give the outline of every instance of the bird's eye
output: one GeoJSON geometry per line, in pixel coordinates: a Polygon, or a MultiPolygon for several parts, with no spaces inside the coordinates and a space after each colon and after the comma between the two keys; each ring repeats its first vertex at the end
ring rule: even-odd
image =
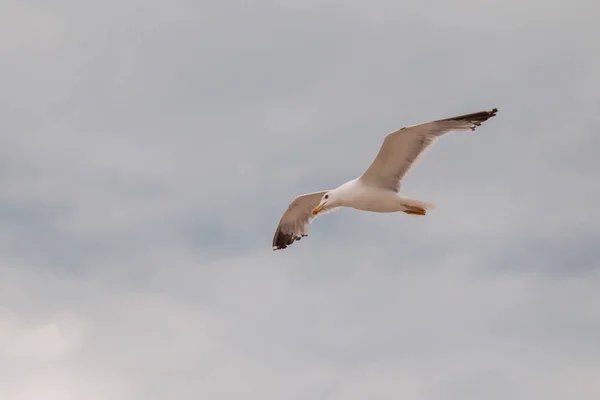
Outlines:
{"type": "Polygon", "coordinates": [[[328,199],[329,196],[327,195],[326,194],[324,198],[327,199],[328,199]]]}

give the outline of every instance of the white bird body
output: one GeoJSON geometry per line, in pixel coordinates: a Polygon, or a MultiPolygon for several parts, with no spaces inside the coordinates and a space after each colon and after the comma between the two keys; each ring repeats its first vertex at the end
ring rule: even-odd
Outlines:
{"type": "Polygon", "coordinates": [[[399,195],[401,181],[427,149],[441,136],[451,131],[473,130],[487,120],[496,115],[497,109],[493,109],[415,125],[399,129],[386,135],[379,151],[372,163],[362,175],[339,186],[333,190],[316,192],[300,195],[291,202],[281,219],[273,238],[273,250],[284,249],[308,234],[308,227],[317,215],[334,211],[342,207],[348,207],[363,211],[383,213],[400,212],[416,215],[425,215],[427,210],[433,208],[434,204],[412,199],[399,195]]]}
{"type": "Polygon", "coordinates": [[[337,188],[329,192],[330,196],[338,198],[337,207],[348,207],[363,211],[383,213],[390,213],[408,210],[412,207],[422,207],[426,209],[435,207],[432,203],[427,203],[405,197],[400,195],[396,192],[392,191],[376,186],[372,186],[360,179],[356,178],[341,185],[337,188]]]}

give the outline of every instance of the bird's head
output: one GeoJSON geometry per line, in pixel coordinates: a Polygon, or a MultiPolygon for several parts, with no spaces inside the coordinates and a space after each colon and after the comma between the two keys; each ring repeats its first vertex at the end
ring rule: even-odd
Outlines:
{"type": "Polygon", "coordinates": [[[321,199],[320,203],[312,210],[312,215],[315,216],[319,213],[323,211],[337,206],[337,194],[335,190],[330,191],[325,193],[321,199]]]}

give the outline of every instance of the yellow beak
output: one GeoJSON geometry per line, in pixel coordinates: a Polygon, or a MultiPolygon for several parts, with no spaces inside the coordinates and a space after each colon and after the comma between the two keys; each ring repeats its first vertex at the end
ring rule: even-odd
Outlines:
{"type": "Polygon", "coordinates": [[[316,215],[323,209],[323,205],[319,205],[312,210],[312,215],[316,215]]]}

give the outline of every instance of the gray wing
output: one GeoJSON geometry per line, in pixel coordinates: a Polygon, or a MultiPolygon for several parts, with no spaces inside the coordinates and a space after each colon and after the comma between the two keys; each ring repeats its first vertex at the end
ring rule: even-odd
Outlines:
{"type": "MultiPolygon", "coordinates": [[[[273,250],[284,249],[297,240],[301,240],[301,238],[308,235],[308,230],[309,224],[317,217],[312,215],[312,209],[318,205],[323,196],[328,191],[321,191],[301,195],[297,197],[292,201],[283,215],[280,221],[273,238],[273,250]]],[[[319,213],[319,215],[332,211],[332,209],[319,213]]]]}
{"type": "Polygon", "coordinates": [[[421,155],[441,136],[452,131],[469,130],[473,131],[477,127],[490,118],[496,115],[497,107],[491,110],[478,112],[406,127],[390,133],[386,137],[376,157],[372,163],[359,179],[365,183],[398,192],[400,188],[400,183],[421,155]]]}

